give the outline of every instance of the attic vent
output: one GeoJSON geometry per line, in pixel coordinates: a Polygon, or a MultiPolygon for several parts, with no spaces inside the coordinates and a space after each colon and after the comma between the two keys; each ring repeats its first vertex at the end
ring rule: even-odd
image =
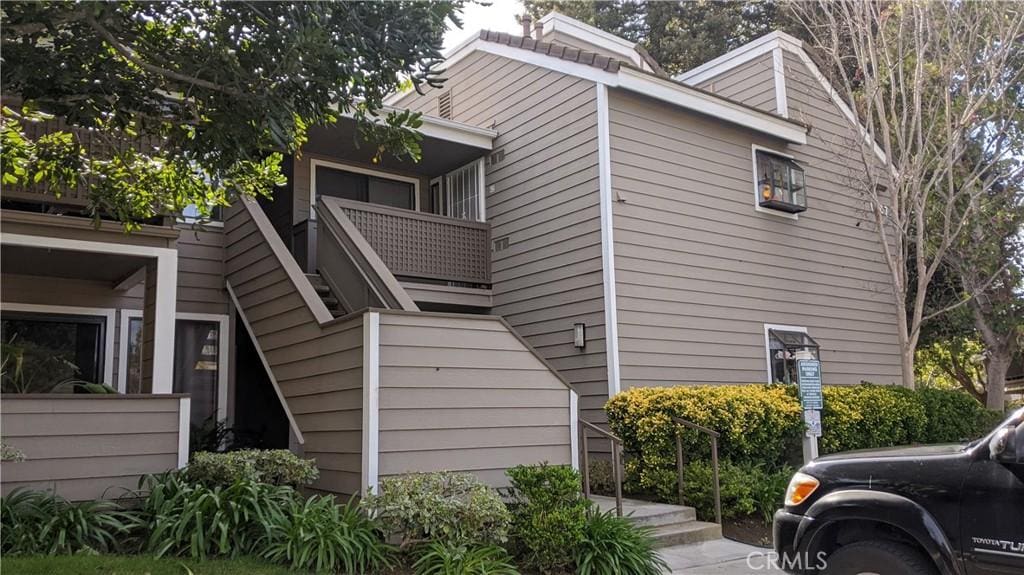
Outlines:
{"type": "Polygon", "coordinates": [[[490,154],[487,158],[487,165],[492,166],[497,164],[501,162],[505,159],[505,153],[504,149],[500,149],[490,154]]]}
{"type": "Polygon", "coordinates": [[[494,239],[493,242],[493,252],[499,252],[504,250],[509,247],[509,236],[494,239]]]}
{"type": "Polygon", "coordinates": [[[446,119],[452,119],[451,89],[439,94],[438,101],[438,117],[446,119]]]}

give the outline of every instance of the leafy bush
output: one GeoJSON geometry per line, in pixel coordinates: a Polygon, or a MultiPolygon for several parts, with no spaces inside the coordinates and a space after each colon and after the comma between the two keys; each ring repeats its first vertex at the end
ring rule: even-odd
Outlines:
{"type": "MultiPolygon", "coordinates": [[[[625,450],[631,455],[626,465],[626,474],[633,489],[654,493],[665,499],[673,498],[675,478],[676,450],[675,440],[677,427],[671,420],[675,416],[721,432],[719,448],[721,458],[736,461],[758,461],[770,466],[779,466],[798,456],[803,427],[800,407],[790,388],[777,385],[745,385],[741,386],[709,386],[691,387],[633,388],[617,395],[605,405],[612,431],[623,439],[625,450]]],[[[706,460],[711,457],[708,437],[692,430],[684,429],[682,433],[684,450],[689,460],[706,460]]]]}
{"type": "Polygon", "coordinates": [[[824,407],[821,414],[823,434],[819,441],[819,449],[823,454],[857,449],[900,445],[923,441],[928,423],[926,412],[918,394],[906,388],[891,386],[858,385],[854,386],[828,386],[823,389],[824,407]]]}
{"type": "Polygon", "coordinates": [[[146,478],[145,485],[149,492],[141,508],[142,515],[147,524],[147,535],[143,549],[159,557],[165,555],[176,555],[203,558],[216,555],[234,557],[251,551],[264,529],[261,522],[283,511],[297,494],[290,487],[265,484],[248,481],[239,481],[227,487],[218,486],[212,487],[189,482],[179,474],[170,473],[146,478]]]}
{"type": "Polygon", "coordinates": [[[456,545],[439,541],[435,541],[424,546],[420,551],[418,558],[413,565],[414,575],[519,575],[512,563],[507,551],[497,545],[473,546],[456,545]]]}
{"type": "Polygon", "coordinates": [[[604,459],[591,458],[589,464],[589,480],[592,493],[600,495],[614,495],[615,491],[615,482],[612,465],[610,460],[604,459]]]}
{"type": "Polygon", "coordinates": [[[926,414],[926,425],[921,443],[948,443],[977,438],[982,432],[992,429],[1002,417],[1000,413],[986,409],[982,404],[966,393],[960,391],[930,388],[922,388],[917,391],[926,414]]]}
{"type": "Polygon", "coordinates": [[[209,487],[220,486],[226,487],[243,480],[275,485],[285,485],[296,487],[310,484],[320,475],[314,461],[303,459],[286,450],[268,450],[248,449],[225,453],[203,452],[195,453],[185,471],[185,476],[188,481],[199,483],[209,487]]]}
{"type": "Polygon", "coordinates": [[[363,500],[363,508],[381,523],[387,533],[401,537],[403,547],[426,541],[440,541],[454,544],[471,543],[502,543],[507,540],[510,514],[498,494],[471,474],[442,472],[414,474],[381,480],[378,494],[369,494],[363,500]]]}
{"type": "Polygon", "coordinates": [[[617,575],[621,574],[640,575],[659,575],[668,570],[668,566],[656,553],[650,528],[639,527],[626,518],[618,517],[612,512],[603,513],[593,508],[588,514],[581,540],[576,549],[575,555],[576,573],[583,575],[617,575]]]}
{"type": "Polygon", "coordinates": [[[293,569],[353,573],[365,573],[378,571],[390,565],[391,548],[383,541],[378,526],[351,503],[339,506],[332,496],[314,496],[307,499],[292,497],[283,508],[273,510],[261,518],[265,533],[255,544],[254,551],[270,561],[287,564],[293,569]]]}
{"type": "Polygon", "coordinates": [[[546,572],[564,570],[575,561],[574,553],[583,539],[590,502],[583,498],[580,490],[581,480],[578,472],[568,467],[542,464],[537,466],[518,466],[506,472],[512,483],[508,491],[512,515],[512,548],[521,566],[546,572]]]}
{"type": "MultiPolygon", "coordinates": [[[[722,459],[719,470],[720,490],[723,518],[731,518],[759,514],[766,523],[770,522],[775,511],[782,506],[786,488],[796,469],[786,466],[776,471],[762,466],[735,463],[722,459]]],[[[714,520],[713,471],[710,463],[702,460],[687,463],[684,474],[684,499],[686,504],[694,507],[702,520],[714,520]]],[[[675,477],[671,484],[675,487],[675,477]]]]}
{"type": "Polygon", "coordinates": [[[86,553],[104,553],[124,550],[122,543],[130,539],[131,533],[140,525],[136,514],[120,509],[115,503],[104,501],[92,501],[73,503],[49,492],[31,491],[18,488],[0,499],[0,528],[3,534],[0,552],[4,555],[48,555],[86,553]]]}
{"type": "MultiPolygon", "coordinates": [[[[721,459],[747,468],[762,467],[766,470],[777,470],[800,462],[800,439],[803,427],[801,410],[795,386],[753,384],[749,385],[654,388],[634,388],[618,395],[606,404],[611,430],[623,439],[626,452],[631,456],[626,465],[627,490],[652,494],[668,502],[675,499],[676,471],[675,427],[671,417],[689,420],[720,432],[719,449],[721,459]]],[[[957,390],[922,389],[914,391],[899,387],[864,384],[853,386],[828,386],[824,387],[823,433],[818,443],[822,453],[905,444],[945,442],[982,435],[994,425],[993,415],[969,396],[957,390]]],[[[690,430],[683,430],[684,450],[689,461],[706,461],[710,459],[708,438],[690,430]]],[[[750,509],[744,503],[738,509],[750,509]]]]}

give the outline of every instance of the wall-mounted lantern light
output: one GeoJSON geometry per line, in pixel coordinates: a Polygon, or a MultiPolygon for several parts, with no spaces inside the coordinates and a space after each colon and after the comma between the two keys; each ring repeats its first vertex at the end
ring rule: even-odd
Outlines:
{"type": "Polygon", "coordinates": [[[574,346],[579,349],[583,349],[586,344],[585,323],[574,323],[574,346]]]}

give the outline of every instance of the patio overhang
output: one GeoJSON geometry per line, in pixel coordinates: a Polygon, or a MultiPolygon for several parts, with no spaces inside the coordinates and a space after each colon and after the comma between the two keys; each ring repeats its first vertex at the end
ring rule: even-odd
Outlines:
{"type": "MultiPolygon", "coordinates": [[[[171,393],[173,386],[173,363],[177,281],[177,230],[158,226],[148,226],[127,235],[116,222],[102,222],[98,227],[89,218],[0,210],[0,252],[5,280],[15,279],[30,287],[47,280],[80,280],[90,283],[77,285],[108,285],[111,294],[129,291],[143,281],[146,288],[138,290],[136,297],[141,297],[143,310],[142,345],[142,391],[146,393],[171,393]]],[[[49,314],[67,311],[84,315],[106,315],[105,331],[106,349],[112,350],[115,319],[113,306],[93,309],[78,308],[73,293],[55,294],[42,283],[38,289],[13,288],[10,281],[5,281],[0,307],[5,311],[35,314],[49,314]]],[[[112,376],[112,359],[110,351],[104,359],[103,383],[118,388],[112,376]]]]}
{"type": "Polygon", "coordinates": [[[398,158],[390,154],[384,154],[377,163],[373,161],[377,151],[377,146],[362,139],[358,133],[356,121],[349,116],[341,116],[337,123],[329,127],[315,127],[310,130],[309,139],[303,150],[311,153],[334,157],[343,157],[351,161],[366,164],[375,164],[381,167],[401,172],[416,173],[431,177],[443,175],[482,157],[493,149],[493,140],[498,135],[496,131],[431,116],[421,116],[423,123],[418,130],[422,137],[420,144],[422,155],[419,163],[407,158],[398,158]]]}

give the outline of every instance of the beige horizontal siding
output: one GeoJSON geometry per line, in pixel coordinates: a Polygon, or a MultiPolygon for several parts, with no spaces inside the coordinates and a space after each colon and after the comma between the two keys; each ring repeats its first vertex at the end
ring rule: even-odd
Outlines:
{"type": "Polygon", "coordinates": [[[570,463],[570,434],[569,389],[562,380],[496,317],[450,316],[439,314],[408,314],[380,312],[380,436],[380,476],[426,471],[469,471],[496,485],[505,485],[504,470],[515,465],[548,461],[554,464],[570,463]]]}
{"type": "Polygon", "coordinates": [[[137,489],[140,476],[165,472],[177,466],[179,441],[179,396],[31,396],[4,395],[0,404],[0,434],[6,444],[23,452],[27,460],[19,462],[4,462],[1,483],[4,496],[19,487],[36,490],[52,490],[72,501],[124,496],[128,489],[137,489]]]}
{"type": "MultiPolygon", "coordinates": [[[[879,253],[877,238],[863,219],[858,200],[847,193],[847,172],[832,143],[838,139],[812,130],[807,146],[791,146],[638,96],[613,90],[610,99],[612,186],[619,201],[614,206],[616,271],[622,386],[759,382],[767,379],[763,324],[803,325],[820,344],[825,383],[845,384],[868,380],[886,384],[901,377],[888,270],[879,253]],[[809,209],[794,220],[755,211],[753,192],[752,143],[793,154],[806,170],[809,209]]],[[[765,68],[756,61],[733,77],[715,79],[716,91],[732,85],[745,94],[762,83],[748,79],[765,68]]],[[[797,90],[791,90],[790,105],[801,102],[797,90]]]]}
{"type": "MultiPolygon", "coordinates": [[[[249,324],[300,431],[304,437],[304,455],[316,460],[321,476],[311,487],[318,490],[348,495],[357,493],[361,487],[363,319],[357,316],[321,324],[300,294],[295,282],[308,282],[304,276],[290,277],[279,258],[292,256],[284,251],[278,237],[265,235],[245,207],[231,209],[225,227],[227,241],[224,256],[227,278],[238,299],[240,310],[249,324]]],[[[253,213],[266,219],[259,207],[252,204],[253,213]]],[[[274,233],[267,220],[265,230],[274,233]]]]}
{"type": "Polygon", "coordinates": [[[730,99],[773,113],[777,111],[776,102],[773,63],[773,54],[769,52],[697,84],[698,87],[730,99]]]}
{"type": "MultiPolygon", "coordinates": [[[[504,153],[504,160],[487,168],[487,215],[494,239],[508,238],[508,248],[492,253],[493,313],[503,317],[580,392],[584,418],[603,422],[602,406],[607,397],[607,385],[599,198],[595,85],[591,82],[494,55],[475,52],[447,70],[444,90],[451,90],[453,119],[498,130],[493,149],[504,153]],[[587,345],[583,351],[573,347],[573,324],[587,324],[587,345]]],[[[425,95],[410,94],[398,104],[435,115],[437,91],[427,91],[425,95]]]]}

